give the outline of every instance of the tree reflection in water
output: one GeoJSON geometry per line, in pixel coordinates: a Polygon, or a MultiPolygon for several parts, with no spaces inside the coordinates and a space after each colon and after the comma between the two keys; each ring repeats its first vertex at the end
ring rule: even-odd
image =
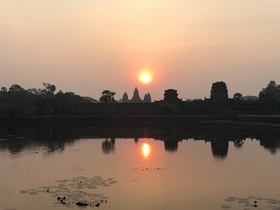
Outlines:
{"type": "Polygon", "coordinates": [[[49,125],[51,124],[37,126],[31,125],[3,125],[0,129],[0,150],[6,150],[13,154],[19,153],[23,150],[28,150],[32,149],[36,151],[42,148],[49,152],[59,151],[62,152],[67,145],[70,145],[82,138],[101,138],[105,139],[102,143],[102,150],[105,155],[115,151],[116,138],[132,138],[137,143],[139,138],[149,138],[164,141],[165,150],[169,152],[176,152],[178,149],[178,142],[185,140],[192,139],[196,141],[200,140],[211,143],[211,147],[212,153],[215,158],[225,158],[228,154],[229,142],[232,142],[236,148],[241,148],[246,139],[255,139],[259,141],[261,146],[267,149],[271,154],[275,154],[280,147],[280,130],[271,129],[271,127],[263,126],[255,127],[251,125],[247,126],[241,125],[232,125],[193,123],[178,125],[164,125],[160,124],[146,125],[131,125],[127,126],[115,125],[75,125],[63,124],[49,125]]]}
{"type": "Polygon", "coordinates": [[[106,137],[106,140],[102,142],[102,150],[104,154],[108,154],[109,153],[114,152],[115,148],[115,138],[110,138],[110,139],[109,141],[106,137]]]}

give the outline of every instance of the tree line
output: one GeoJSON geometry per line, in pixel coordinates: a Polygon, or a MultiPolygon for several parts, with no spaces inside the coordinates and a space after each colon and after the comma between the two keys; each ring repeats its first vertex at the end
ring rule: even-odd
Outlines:
{"type": "Polygon", "coordinates": [[[270,81],[267,86],[260,91],[258,97],[246,96],[245,97],[240,93],[235,93],[232,98],[228,98],[228,92],[226,84],[223,82],[217,82],[212,84],[211,94],[210,98],[214,109],[218,112],[236,113],[243,114],[275,114],[280,112],[280,85],[277,85],[275,81],[270,81]]]}
{"type": "Polygon", "coordinates": [[[55,109],[59,109],[62,105],[72,103],[85,103],[92,102],[88,99],[80,96],[72,92],[65,92],[60,91],[56,92],[56,86],[48,83],[43,83],[43,88],[38,88],[25,89],[21,87],[21,86],[17,84],[13,84],[10,88],[2,87],[0,90],[0,117],[30,116],[35,115],[45,115],[45,110],[46,104],[55,109]]]}
{"type": "MultiPolygon", "coordinates": [[[[109,90],[104,90],[101,94],[101,96],[98,101],[88,97],[83,97],[71,92],[56,91],[56,86],[48,83],[43,83],[43,88],[37,88],[25,89],[17,84],[13,84],[10,88],[2,87],[0,90],[0,117],[5,117],[45,115],[47,111],[59,114],[63,106],[76,103],[90,103],[94,102],[107,103],[114,103],[119,102],[113,97],[117,94],[109,90]]],[[[211,105],[211,110],[217,111],[217,113],[228,112],[233,112],[245,114],[247,113],[253,113],[253,109],[257,109],[256,113],[274,114],[280,112],[280,86],[274,81],[270,81],[267,86],[260,91],[258,97],[245,97],[240,93],[235,93],[232,98],[229,99],[226,83],[222,82],[217,82],[212,84],[210,99],[198,102],[195,105],[195,109],[199,109],[200,105],[202,110],[211,105]]],[[[171,96],[171,102],[168,98],[164,98],[163,102],[159,104],[161,110],[165,113],[178,113],[178,110],[186,110],[182,113],[190,113],[194,106],[186,104],[188,101],[183,102],[176,97],[171,96]]]]}

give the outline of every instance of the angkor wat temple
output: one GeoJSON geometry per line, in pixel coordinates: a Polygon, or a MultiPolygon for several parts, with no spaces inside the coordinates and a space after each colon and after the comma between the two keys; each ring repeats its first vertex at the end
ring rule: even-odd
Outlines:
{"type": "Polygon", "coordinates": [[[125,92],[123,95],[121,102],[124,103],[150,103],[152,102],[150,93],[144,95],[144,99],[142,100],[140,97],[139,92],[137,88],[137,86],[134,91],[133,96],[130,100],[128,97],[128,94],[125,92]]]}
{"type": "Polygon", "coordinates": [[[82,97],[71,92],[64,93],[60,91],[55,94],[55,86],[44,82],[44,89],[28,89],[26,90],[18,85],[12,85],[9,89],[2,87],[0,93],[0,119],[3,123],[9,119],[37,120],[44,119],[58,119],[60,120],[73,118],[71,122],[79,120],[85,121],[87,118],[89,121],[121,123],[143,122],[156,123],[167,122],[170,124],[179,122],[182,123],[195,120],[200,121],[218,120],[266,122],[280,123],[280,85],[276,85],[275,81],[270,81],[266,88],[261,89],[258,97],[253,98],[249,96],[243,97],[241,93],[234,93],[233,98],[229,98],[227,86],[223,81],[213,83],[210,91],[209,98],[190,100],[181,100],[176,89],[168,89],[164,91],[162,100],[152,102],[150,93],[146,94],[142,100],[136,87],[133,95],[130,100],[126,92],[120,101],[114,100],[115,93],[108,90],[103,91],[99,101],[95,100],[89,100],[88,97],[82,97]]]}
{"type": "Polygon", "coordinates": [[[216,115],[214,116],[223,115],[256,115],[279,114],[280,108],[280,104],[278,103],[268,104],[258,100],[243,100],[239,98],[229,98],[226,84],[223,82],[217,82],[212,84],[210,95],[210,98],[206,98],[203,100],[184,101],[178,97],[177,90],[171,89],[165,90],[163,100],[151,102],[150,94],[146,94],[143,101],[140,97],[137,88],[135,88],[133,97],[130,101],[126,93],[125,93],[121,102],[111,103],[95,103],[73,104],[68,104],[64,106],[54,107],[56,106],[46,107],[45,114],[49,115],[92,116],[147,116],[170,115],[216,115]]]}

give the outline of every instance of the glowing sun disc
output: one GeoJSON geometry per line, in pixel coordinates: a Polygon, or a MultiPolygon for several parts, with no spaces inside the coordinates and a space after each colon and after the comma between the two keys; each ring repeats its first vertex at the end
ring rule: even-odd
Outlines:
{"type": "Polygon", "coordinates": [[[147,84],[151,82],[152,78],[152,77],[151,73],[147,71],[144,71],[139,74],[139,79],[142,83],[147,84]]]}

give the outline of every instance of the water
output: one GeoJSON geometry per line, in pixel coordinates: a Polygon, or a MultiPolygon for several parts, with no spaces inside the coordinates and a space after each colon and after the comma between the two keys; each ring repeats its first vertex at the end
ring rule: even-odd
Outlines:
{"type": "Polygon", "coordinates": [[[28,127],[12,127],[1,129],[0,144],[0,168],[1,172],[0,187],[1,191],[0,204],[0,209],[16,209],[20,210],[45,209],[98,209],[131,210],[154,209],[158,210],[171,209],[196,209],[200,210],[209,209],[269,209],[273,210],[280,209],[280,184],[279,180],[280,170],[280,156],[279,152],[280,144],[280,132],[269,129],[258,130],[250,129],[212,127],[208,129],[187,126],[182,128],[142,127],[107,127],[74,127],[70,128],[28,127]]]}

